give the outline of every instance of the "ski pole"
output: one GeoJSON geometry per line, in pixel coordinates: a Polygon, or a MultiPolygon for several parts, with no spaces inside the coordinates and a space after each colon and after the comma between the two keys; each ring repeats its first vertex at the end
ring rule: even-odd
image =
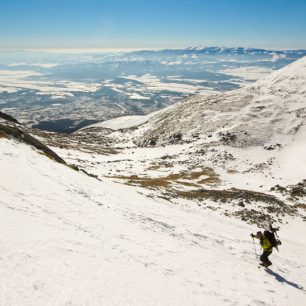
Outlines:
{"type": "Polygon", "coordinates": [[[258,256],[255,243],[254,238],[255,237],[252,237],[253,241],[253,243],[255,254],[256,260],[258,257],[258,256]]]}

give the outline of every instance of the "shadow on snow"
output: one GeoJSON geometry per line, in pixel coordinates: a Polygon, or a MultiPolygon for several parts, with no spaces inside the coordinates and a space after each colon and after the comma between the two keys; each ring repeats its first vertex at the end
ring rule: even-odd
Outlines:
{"type": "Polygon", "coordinates": [[[284,277],[277,273],[269,269],[266,269],[267,272],[276,278],[277,281],[281,283],[284,283],[298,289],[303,290],[305,289],[301,286],[293,282],[291,282],[285,279],[284,277]]]}

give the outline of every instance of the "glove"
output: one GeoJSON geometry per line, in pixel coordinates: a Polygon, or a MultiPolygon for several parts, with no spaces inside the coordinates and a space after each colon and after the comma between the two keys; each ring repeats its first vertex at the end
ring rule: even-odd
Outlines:
{"type": "Polygon", "coordinates": [[[250,235],[253,239],[254,236],[252,232],[250,235]]]}
{"type": "Polygon", "coordinates": [[[281,245],[282,244],[280,240],[277,240],[277,245],[281,245]]]}

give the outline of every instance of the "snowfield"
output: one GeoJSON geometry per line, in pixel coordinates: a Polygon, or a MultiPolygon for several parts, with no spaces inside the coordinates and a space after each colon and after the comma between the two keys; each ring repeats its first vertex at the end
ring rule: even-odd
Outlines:
{"type": "Polygon", "coordinates": [[[282,226],[280,234],[283,242],[279,253],[275,252],[271,257],[273,262],[272,271],[257,268],[258,261],[254,252],[254,246],[249,234],[257,229],[238,220],[225,217],[215,212],[187,204],[175,205],[165,201],[148,198],[143,190],[115,183],[105,179],[101,182],[53,161],[26,145],[17,141],[0,138],[0,194],[1,221],[0,226],[0,305],[7,305],[294,305],[304,305],[305,300],[306,270],[305,254],[306,242],[303,235],[306,226],[298,220],[289,220],[288,224],[282,226]]]}

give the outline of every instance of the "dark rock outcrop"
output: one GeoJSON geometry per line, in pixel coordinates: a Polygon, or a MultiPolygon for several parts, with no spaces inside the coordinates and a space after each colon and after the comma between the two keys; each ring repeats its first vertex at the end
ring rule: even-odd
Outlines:
{"type": "Polygon", "coordinates": [[[24,131],[23,131],[17,127],[12,125],[8,125],[0,124],[0,131],[4,133],[9,136],[11,136],[15,138],[20,141],[22,141],[28,144],[33,146],[37,149],[43,152],[49,157],[60,163],[65,164],[67,163],[53,151],[37,139],[30,135],[24,131]]]}
{"type": "Polygon", "coordinates": [[[14,118],[9,115],[4,113],[0,111],[0,118],[4,119],[11,122],[19,124],[19,122],[14,118]]]}

